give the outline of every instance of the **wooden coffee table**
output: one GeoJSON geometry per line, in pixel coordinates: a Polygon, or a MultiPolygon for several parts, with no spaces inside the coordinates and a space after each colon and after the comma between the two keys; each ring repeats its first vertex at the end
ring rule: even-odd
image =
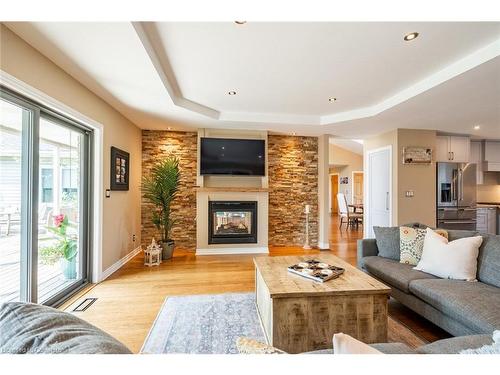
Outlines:
{"type": "Polygon", "coordinates": [[[323,253],[318,255],[273,257],[254,257],[256,273],[256,302],[259,315],[269,344],[290,353],[298,353],[321,349],[332,348],[333,334],[341,332],[350,335],[366,343],[387,342],[387,305],[390,288],[344,261],[334,255],[323,253]],[[317,259],[326,263],[344,268],[346,272],[338,278],[321,284],[288,272],[286,267],[310,259],[317,259]]]}

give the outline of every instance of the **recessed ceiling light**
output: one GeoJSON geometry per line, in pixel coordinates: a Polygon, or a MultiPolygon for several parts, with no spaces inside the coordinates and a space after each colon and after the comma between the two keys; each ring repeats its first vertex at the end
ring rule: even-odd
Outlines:
{"type": "Polygon", "coordinates": [[[233,21],[238,25],[242,25],[246,24],[247,21],[233,21]]]}
{"type": "Polygon", "coordinates": [[[472,128],[475,130],[480,130],[480,125],[476,125],[472,128]]]}
{"type": "Polygon", "coordinates": [[[337,98],[335,97],[331,97],[327,100],[329,100],[329,102],[333,102],[337,101],[337,98]]]}
{"type": "Polygon", "coordinates": [[[419,36],[419,33],[417,32],[414,32],[407,34],[404,36],[404,40],[407,41],[411,41],[415,39],[419,36]]]}
{"type": "Polygon", "coordinates": [[[232,95],[230,96],[236,95],[236,91],[230,91],[229,90],[228,95],[232,95]]]}

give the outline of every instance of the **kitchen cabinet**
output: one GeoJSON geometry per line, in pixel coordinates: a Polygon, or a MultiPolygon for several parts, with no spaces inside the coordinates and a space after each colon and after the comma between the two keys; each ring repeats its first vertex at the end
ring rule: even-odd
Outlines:
{"type": "Polygon", "coordinates": [[[457,162],[465,163],[469,162],[470,158],[470,138],[461,136],[437,136],[436,145],[436,162],[457,162]]]}
{"type": "Polygon", "coordinates": [[[485,233],[493,234],[497,234],[497,207],[477,207],[477,220],[476,227],[477,231],[485,233]]]}
{"type": "Polygon", "coordinates": [[[449,141],[447,136],[437,136],[436,143],[436,161],[438,162],[449,161],[450,156],[449,147],[449,141]]]}
{"type": "Polygon", "coordinates": [[[500,172],[500,141],[484,141],[482,144],[484,157],[483,158],[483,170],[490,172],[500,172]]]}

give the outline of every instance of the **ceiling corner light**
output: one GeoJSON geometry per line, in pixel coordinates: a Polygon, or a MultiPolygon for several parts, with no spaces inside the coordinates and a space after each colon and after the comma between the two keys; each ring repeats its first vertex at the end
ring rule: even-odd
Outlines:
{"type": "Polygon", "coordinates": [[[231,96],[236,95],[236,91],[229,91],[228,94],[229,95],[231,96]]]}
{"type": "Polygon", "coordinates": [[[480,130],[480,125],[476,125],[472,128],[475,130],[480,130]]]}
{"type": "Polygon", "coordinates": [[[415,39],[419,36],[419,33],[417,32],[414,32],[407,34],[404,36],[404,40],[407,41],[411,41],[415,39]]]}
{"type": "Polygon", "coordinates": [[[337,101],[337,98],[335,97],[331,97],[327,100],[329,100],[329,102],[333,102],[337,101]]]}
{"type": "Polygon", "coordinates": [[[233,21],[238,25],[243,25],[247,23],[247,21],[233,21]]]}

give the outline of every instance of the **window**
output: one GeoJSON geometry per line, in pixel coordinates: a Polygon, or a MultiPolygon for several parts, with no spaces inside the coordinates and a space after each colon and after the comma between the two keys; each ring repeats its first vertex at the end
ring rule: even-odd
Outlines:
{"type": "Polygon", "coordinates": [[[51,203],[53,200],[53,196],[52,192],[53,186],[53,171],[52,169],[42,168],[41,171],[41,199],[42,203],[51,203]]]}
{"type": "Polygon", "coordinates": [[[17,300],[56,305],[85,284],[89,278],[88,262],[90,250],[89,232],[90,200],[89,178],[91,165],[90,154],[92,131],[84,126],[6,90],[0,89],[0,264],[2,268],[0,274],[0,302],[17,300]]]}

